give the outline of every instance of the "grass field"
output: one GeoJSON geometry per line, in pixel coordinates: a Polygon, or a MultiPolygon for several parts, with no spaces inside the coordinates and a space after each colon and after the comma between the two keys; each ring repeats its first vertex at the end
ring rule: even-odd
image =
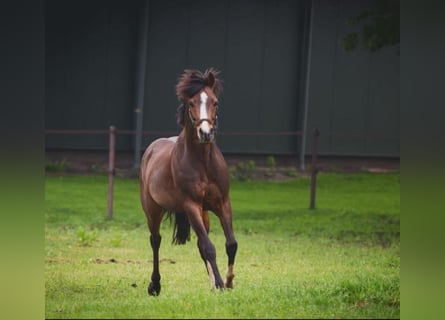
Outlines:
{"type": "MultiPolygon", "coordinates": [[[[400,318],[400,173],[380,174],[348,174],[320,173],[318,177],[316,210],[309,210],[309,180],[304,178],[283,182],[232,182],[231,193],[235,234],[239,244],[235,267],[235,289],[212,293],[207,275],[196,245],[196,236],[185,246],[171,246],[172,227],[167,219],[162,225],[161,232],[163,239],[160,251],[161,295],[157,297],[148,297],[147,290],[152,264],[145,217],[140,206],[138,180],[120,178],[115,181],[114,219],[106,220],[107,178],[102,176],[75,176],[47,177],[45,188],[45,301],[46,318],[400,318]]],[[[217,261],[222,273],[226,272],[226,259],[223,233],[218,221],[212,215],[210,237],[217,249],[217,261]]]]}

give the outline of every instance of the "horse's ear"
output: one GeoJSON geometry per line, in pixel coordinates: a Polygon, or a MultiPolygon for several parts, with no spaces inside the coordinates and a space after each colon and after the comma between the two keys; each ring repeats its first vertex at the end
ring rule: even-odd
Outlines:
{"type": "Polygon", "coordinates": [[[207,77],[207,84],[212,90],[215,94],[217,96],[219,96],[221,93],[223,89],[222,85],[222,81],[216,78],[216,77],[219,73],[220,72],[212,68],[211,68],[207,70],[206,69],[207,77]]]}
{"type": "Polygon", "coordinates": [[[208,75],[208,77],[207,82],[209,87],[213,89],[214,89],[215,83],[215,77],[214,73],[210,71],[208,75]]]}

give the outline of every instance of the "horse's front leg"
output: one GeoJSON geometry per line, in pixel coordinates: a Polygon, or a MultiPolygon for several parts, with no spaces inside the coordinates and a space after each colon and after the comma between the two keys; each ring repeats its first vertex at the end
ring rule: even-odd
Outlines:
{"type": "Polygon", "coordinates": [[[228,258],[228,269],[226,274],[226,278],[225,287],[234,289],[234,266],[235,258],[237,251],[238,245],[234,235],[232,223],[232,212],[231,207],[230,200],[227,200],[222,207],[223,208],[221,212],[218,212],[218,216],[220,220],[225,235],[226,241],[225,245],[228,258]]]}
{"type": "Polygon", "coordinates": [[[202,213],[202,209],[195,205],[190,205],[187,211],[190,223],[196,234],[198,238],[197,244],[199,249],[200,254],[205,264],[208,274],[212,289],[224,289],[224,284],[218,269],[216,262],[216,251],[215,247],[208,237],[208,216],[207,212],[202,213]]]}

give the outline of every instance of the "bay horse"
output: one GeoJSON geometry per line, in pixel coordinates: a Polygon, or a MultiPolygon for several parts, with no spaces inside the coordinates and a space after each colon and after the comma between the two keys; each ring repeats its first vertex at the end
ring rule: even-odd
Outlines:
{"type": "Polygon", "coordinates": [[[222,91],[222,82],[217,77],[220,71],[210,68],[204,72],[186,69],[179,77],[175,90],[181,105],[177,108],[177,122],[182,128],[179,136],[157,139],[148,146],[142,157],[140,171],[140,195],[142,207],[145,213],[150,234],[150,243],[153,253],[153,269],[148,290],[148,295],[159,295],[161,289],[159,267],[159,249],[161,241],[160,226],[166,212],[170,218],[175,212],[175,222],[172,244],[184,244],[190,240],[190,225],[197,236],[197,245],[208,274],[212,289],[234,288],[234,274],[233,270],[237,246],[232,225],[232,211],[229,196],[230,179],[228,167],[222,154],[215,142],[218,110],[218,97],[222,91]],[[226,240],[225,245],[228,258],[228,268],[224,284],[219,272],[216,261],[216,250],[209,238],[209,211],[213,212],[220,220],[226,240]]]}

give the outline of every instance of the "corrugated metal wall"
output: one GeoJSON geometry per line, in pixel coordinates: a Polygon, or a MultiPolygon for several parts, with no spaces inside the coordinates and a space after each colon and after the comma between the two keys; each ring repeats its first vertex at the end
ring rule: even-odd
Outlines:
{"type": "MultiPolygon", "coordinates": [[[[180,131],[174,118],[178,103],[173,91],[179,73],[186,68],[204,69],[211,66],[220,69],[225,88],[221,103],[219,144],[223,152],[281,154],[297,154],[300,150],[300,138],[295,136],[224,136],[223,132],[244,131],[274,132],[301,130],[303,121],[303,96],[307,29],[305,23],[308,18],[307,1],[274,0],[209,1],[149,0],[149,19],[146,87],[143,120],[143,130],[180,131]]],[[[143,1],[61,1],[49,0],[46,4],[46,129],[107,129],[111,124],[120,129],[134,129],[135,85],[137,61],[138,21],[143,1]]],[[[398,88],[399,73],[398,58],[390,52],[372,54],[364,51],[345,53],[338,43],[340,36],[349,30],[343,21],[362,9],[368,2],[314,0],[311,76],[309,98],[308,130],[317,127],[321,129],[320,154],[375,155],[399,155],[398,88]]],[[[46,148],[89,149],[107,149],[107,136],[94,136],[47,135],[46,148]]],[[[121,150],[133,150],[132,136],[118,136],[117,147],[121,150]]],[[[157,136],[144,136],[143,147],[152,141],[157,136]]]]}
{"type": "MultiPolygon", "coordinates": [[[[161,1],[149,1],[149,23],[147,73],[143,123],[143,130],[168,131],[179,131],[175,117],[178,102],[173,90],[177,78],[184,68],[204,69],[212,66],[220,70],[225,87],[220,110],[220,132],[234,131],[253,132],[294,131],[298,129],[299,83],[302,30],[304,14],[304,2],[286,1],[193,1],[165,0],[161,1]]],[[[63,1],[48,1],[46,30],[47,52],[46,78],[47,90],[46,128],[51,129],[106,129],[112,124],[121,129],[134,129],[134,87],[137,49],[138,17],[142,2],[108,1],[63,1]]],[[[228,136],[221,134],[217,141],[224,152],[281,153],[298,153],[298,138],[294,136],[282,137],[228,136]]],[[[106,148],[107,136],[68,136],[47,135],[47,148],[106,148]]],[[[133,149],[133,137],[119,137],[118,149],[133,149]]],[[[147,145],[157,136],[143,136],[143,147],[147,145]]]]}
{"type": "MultiPolygon", "coordinates": [[[[186,68],[194,67],[203,70],[211,65],[222,71],[221,75],[225,88],[221,101],[218,144],[224,152],[275,153],[296,153],[298,138],[294,136],[274,137],[236,136],[224,136],[223,132],[253,132],[296,131],[299,125],[297,114],[299,106],[299,83],[301,47],[304,12],[304,2],[292,1],[243,1],[150,1],[148,60],[148,76],[145,108],[144,113],[144,129],[149,130],[177,130],[174,114],[178,104],[173,89],[179,72],[186,68]]],[[[154,138],[149,136],[144,139],[146,145],[154,138]]]]}
{"type": "MultiPolygon", "coordinates": [[[[366,7],[371,7],[373,1],[333,0],[315,0],[312,34],[312,55],[308,121],[308,129],[316,127],[320,129],[319,152],[326,155],[347,155],[400,156],[399,87],[400,72],[399,65],[399,59],[394,48],[388,48],[376,53],[372,53],[366,50],[360,49],[352,53],[346,53],[339,44],[340,38],[348,32],[359,29],[359,27],[345,25],[345,20],[355,16],[366,7]]],[[[306,152],[310,152],[310,144],[308,144],[306,152]]]]}
{"type": "MultiPolygon", "coordinates": [[[[113,124],[120,128],[131,128],[133,124],[134,77],[136,54],[137,20],[138,1],[94,1],[47,1],[45,22],[46,32],[46,105],[45,116],[47,129],[107,129],[109,125],[113,124]]],[[[46,146],[52,148],[94,149],[107,147],[108,137],[92,135],[79,136],[65,135],[47,135],[46,146]]],[[[118,148],[128,148],[132,140],[128,137],[119,137],[118,148]]]]}

